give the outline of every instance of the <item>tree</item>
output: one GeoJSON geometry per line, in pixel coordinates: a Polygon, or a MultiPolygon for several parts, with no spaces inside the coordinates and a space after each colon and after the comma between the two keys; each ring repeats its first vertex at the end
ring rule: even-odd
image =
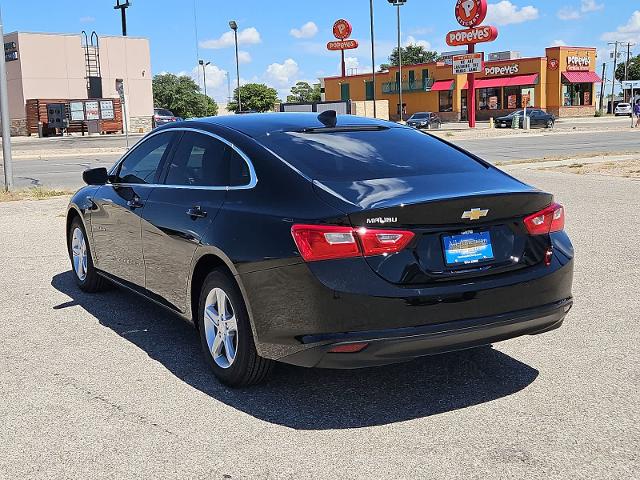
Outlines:
{"type": "MultiPolygon", "coordinates": [[[[275,89],[263,84],[250,83],[240,86],[241,103],[243,111],[251,111],[264,112],[273,110],[274,106],[278,101],[277,92],[275,89]]],[[[238,114],[238,105],[237,103],[238,91],[237,87],[234,91],[233,101],[229,102],[227,109],[238,114]]]]}
{"type": "MultiPolygon", "coordinates": [[[[630,58],[629,62],[628,73],[628,80],[640,80],[640,55],[635,57],[630,58]]],[[[625,81],[625,62],[623,62],[617,66],[615,74],[617,81],[625,81]]]]}
{"type": "Polygon", "coordinates": [[[315,84],[312,86],[307,82],[301,81],[296,83],[296,85],[291,88],[291,94],[287,98],[287,103],[302,103],[317,102],[321,101],[321,88],[320,84],[315,84]]]}
{"type": "Polygon", "coordinates": [[[160,74],[153,77],[153,86],[154,106],[160,108],[165,108],[173,112],[177,116],[184,118],[204,117],[217,115],[218,111],[218,107],[215,101],[211,98],[201,93],[200,88],[194,80],[187,76],[177,76],[173,74],[160,74]]]}
{"type": "MultiPolygon", "coordinates": [[[[439,56],[437,52],[426,50],[422,45],[411,44],[406,47],[401,47],[402,57],[402,65],[413,65],[432,62],[436,61],[439,56]]],[[[388,70],[390,66],[399,66],[398,48],[396,46],[389,57],[390,64],[383,64],[380,66],[380,70],[388,70]]]]}

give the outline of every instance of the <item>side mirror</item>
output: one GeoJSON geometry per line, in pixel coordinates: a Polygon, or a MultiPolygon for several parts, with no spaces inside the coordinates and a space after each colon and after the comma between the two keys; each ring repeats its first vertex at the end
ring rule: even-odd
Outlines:
{"type": "Polygon", "coordinates": [[[100,168],[96,168],[85,170],[82,175],[83,181],[88,185],[105,185],[108,181],[108,174],[107,169],[103,167],[98,167],[100,168]]]}

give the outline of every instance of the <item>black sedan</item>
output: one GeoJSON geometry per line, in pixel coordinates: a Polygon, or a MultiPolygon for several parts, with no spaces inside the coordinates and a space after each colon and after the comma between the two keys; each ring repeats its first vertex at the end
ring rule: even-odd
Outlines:
{"type": "MultiPolygon", "coordinates": [[[[555,124],[555,116],[540,109],[527,109],[526,115],[530,120],[530,124],[531,128],[553,128],[555,124]]],[[[519,128],[523,128],[524,120],[524,110],[518,110],[505,116],[499,117],[494,120],[496,128],[512,128],[513,120],[516,115],[519,117],[519,128]]]]}
{"type": "Polygon", "coordinates": [[[551,195],[524,184],[473,155],[442,140],[393,123],[325,112],[319,116],[304,113],[248,114],[170,124],[151,132],[110,169],[92,169],[83,173],[87,185],[72,197],[67,214],[67,244],[76,283],[86,292],[97,292],[109,282],[132,290],[196,325],[208,363],[221,381],[234,386],[253,384],[264,379],[276,361],[307,367],[354,368],[399,362],[430,354],[482,346],[521,335],[542,333],[559,327],[572,305],[573,247],[564,229],[564,210],[551,195]]]}
{"type": "Polygon", "coordinates": [[[407,121],[407,125],[419,129],[439,129],[442,124],[441,120],[436,113],[428,112],[417,112],[412,115],[407,121]]]}

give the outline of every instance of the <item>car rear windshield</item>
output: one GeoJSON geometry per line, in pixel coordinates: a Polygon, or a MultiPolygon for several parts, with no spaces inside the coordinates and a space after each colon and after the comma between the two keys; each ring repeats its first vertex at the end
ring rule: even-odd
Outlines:
{"type": "Polygon", "coordinates": [[[157,109],[156,111],[156,115],[163,116],[173,116],[172,112],[168,110],[162,109],[157,109]]]}
{"type": "Polygon", "coordinates": [[[427,113],[417,113],[413,115],[412,115],[411,119],[421,119],[428,118],[429,116],[429,114],[427,113]]]}
{"type": "Polygon", "coordinates": [[[312,132],[275,132],[260,138],[264,144],[308,177],[317,180],[362,180],[380,178],[391,178],[481,171],[487,169],[485,165],[460,151],[437,139],[413,129],[395,127],[381,130],[334,131],[325,133],[320,130],[312,132]]]}

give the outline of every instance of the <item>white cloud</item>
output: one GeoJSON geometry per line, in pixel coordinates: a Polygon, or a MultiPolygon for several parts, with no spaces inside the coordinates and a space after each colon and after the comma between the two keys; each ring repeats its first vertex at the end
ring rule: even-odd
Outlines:
{"type": "Polygon", "coordinates": [[[425,35],[433,33],[434,29],[431,27],[421,27],[413,29],[409,32],[409,33],[413,35],[425,35]]]}
{"type": "Polygon", "coordinates": [[[80,22],[83,23],[91,23],[95,22],[96,18],[92,16],[84,16],[80,18],[80,22]]]}
{"type": "Polygon", "coordinates": [[[246,64],[251,62],[252,58],[249,52],[240,50],[238,53],[238,59],[240,64],[246,64]]]}
{"type": "Polygon", "coordinates": [[[300,70],[297,62],[291,58],[285,60],[282,64],[277,63],[273,63],[268,66],[266,72],[266,77],[271,83],[277,87],[284,87],[292,85],[300,70]]]}
{"type": "Polygon", "coordinates": [[[414,36],[410,35],[406,38],[405,45],[416,45],[421,46],[426,50],[431,50],[432,47],[430,42],[429,42],[425,40],[419,40],[414,37],[414,36]]]}
{"type": "Polygon", "coordinates": [[[290,31],[290,35],[296,38],[301,39],[306,39],[314,37],[318,33],[318,29],[317,25],[313,22],[309,21],[299,28],[295,28],[290,31]]]}
{"type": "Polygon", "coordinates": [[[516,24],[537,19],[539,17],[539,13],[538,9],[530,5],[519,8],[508,0],[503,0],[495,4],[488,4],[487,24],[492,24],[503,25],[516,24]]]}
{"type": "MultiPolygon", "coordinates": [[[[215,65],[211,64],[205,67],[206,75],[207,94],[219,103],[225,104],[227,101],[228,92],[227,91],[227,82],[226,78],[227,72],[215,65]]],[[[203,66],[197,65],[190,71],[182,71],[177,73],[178,76],[189,76],[198,84],[204,93],[203,76],[203,66]]]]}
{"type": "MultiPolygon", "coordinates": [[[[218,39],[213,39],[200,42],[200,47],[207,49],[219,49],[235,46],[234,32],[230,30],[221,35],[218,39]]],[[[257,44],[261,43],[261,36],[257,29],[253,27],[248,28],[238,32],[238,45],[244,45],[257,44]]]]}
{"type": "Polygon", "coordinates": [[[558,39],[557,39],[553,41],[551,45],[552,47],[559,46],[567,46],[567,44],[564,40],[558,39]]]}
{"type": "Polygon", "coordinates": [[[627,23],[619,27],[613,32],[606,32],[600,37],[604,41],[618,41],[640,43],[640,10],[633,11],[633,13],[627,23]]]}
{"type": "Polygon", "coordinates": [[[594,0],[582,0],[581,3],[581,11],[584,13],[592,12],[597,11],[604,9],[604,4],[599,4],[594,0]]]}
{"type": "Polygon", "coordinates": [[[571,7],[562,7],[557,13],[557,17],[561,20],[575,20],[580,18],[581,16],[580,12],[578,10],[571,7]]]}
{"type": "Polygon", "coordinates": [[[562,20],[574,20],[579,19],[584,15],[582,14],[598,11],[604,9],[604,4],[599,4],[594,0],[581,0],[581,4],[579,8],[566,6],[560,9],[557,13],[557,17],[562,20]]]}

